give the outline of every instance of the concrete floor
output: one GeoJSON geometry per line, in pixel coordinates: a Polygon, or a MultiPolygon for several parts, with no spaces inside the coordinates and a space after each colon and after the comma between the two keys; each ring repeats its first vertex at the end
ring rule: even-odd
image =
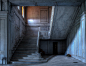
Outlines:
{"type": "Polygon", "coordinates": [[[59,55],[57,56],[56,56],[51,59],[46,63],[36,64],[31,65],[25,64],[16,64],[4,65],[0,65],[1,66],[86,66],[86,63],[84,63],[80,61],[73,58],[59,55]],[[77,63],[72,63],[74,62],[79,62],[77,63]]]}

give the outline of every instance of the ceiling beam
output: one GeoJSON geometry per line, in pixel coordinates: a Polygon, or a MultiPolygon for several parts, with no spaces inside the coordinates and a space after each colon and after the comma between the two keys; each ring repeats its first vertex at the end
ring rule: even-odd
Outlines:
{"type": "Polygon", "coordinates": [[[68,5],[73,6],[81,5],[81,3],[82,3],[86,0],[8,0],[15,5],[26,6],[51,6],[60,5],[64,6],[68,5]]]}

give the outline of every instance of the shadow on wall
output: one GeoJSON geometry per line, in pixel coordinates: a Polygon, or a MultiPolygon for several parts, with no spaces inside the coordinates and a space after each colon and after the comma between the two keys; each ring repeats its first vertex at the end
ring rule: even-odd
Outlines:
{"type": "MultiPolygon", "coordinates": [[[[79,38],[78,34],[77,36],[80,25],[80,23],[79,23],[75,26],[73,26],[73,27],[69,34],[68,33],[67,42],[67,50],[65,54],[67,55],[67,53],[70,53],[71,54],[72,50],[73,52],[75,48],[74,45],[75,43],[76,45],[75,40],[78,40],[79,38]]],[[[78,44],[78,43],[77,42],[77,44],[78,44]]]]}

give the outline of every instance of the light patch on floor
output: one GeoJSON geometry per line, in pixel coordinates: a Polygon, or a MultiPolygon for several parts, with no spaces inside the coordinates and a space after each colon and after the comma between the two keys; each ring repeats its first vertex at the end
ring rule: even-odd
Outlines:
{"type": "Polygon", "coordinates": [[[1,66],[86,66],[86,63],[84,63],[78,60],[71,57],[61,56],[63,55],[60,55],[56,56],[51,59],[46,63],[36,64],[31,65],[25,64],[16,64],[4,65],[0,65],[1,66]]]}

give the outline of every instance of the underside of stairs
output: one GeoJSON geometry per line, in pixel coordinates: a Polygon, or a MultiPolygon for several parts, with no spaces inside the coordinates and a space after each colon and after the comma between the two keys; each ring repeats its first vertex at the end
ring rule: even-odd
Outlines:
{"type": "MultiPolygon", "coordinates": [[[[43,60],[45,59],[41,58],[41,56],[38,52],[37,54],[37,37],[31,37],[27,38],[29,37],[24,37],[24,38],[18,46],[13,55],[11,59],[11,63],[24,63],[22,64],[26,63],[24,64],[31,63],[40,63],[47,62],[47,60],[43,60]]],[[[14,46],[14,48],[15,48],[15,47],[14,46]]],[[[13,49],[13,51],[14,51],[14,50],[13,49]]]]}

